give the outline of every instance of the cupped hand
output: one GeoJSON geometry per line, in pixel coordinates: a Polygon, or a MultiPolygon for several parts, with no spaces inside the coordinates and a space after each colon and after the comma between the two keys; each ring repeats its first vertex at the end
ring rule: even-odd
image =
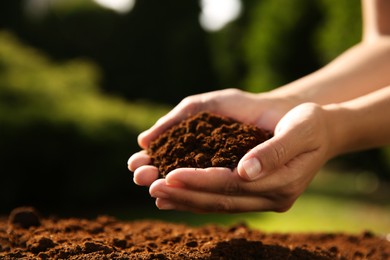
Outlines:
{"type": "MultiPolygon", "coordinates": [[[[155,139],[166,130],[189,116],[201,111],[207,111],[233,118],[239,121],[273,131],[277,123],[287,111],[296,105],[291,98],[274,96],[270,93],[252,94],[236,89],[227,89],[225,90],[215,91],[187,97],[165,116],[161,118],[149,129],[139,135],[138,142],[143,149],[147,149],[151,141],[155,139]]],[[[130,171],[134,172],[134,182],[139,185],[144,186],[150,186],[159,176],[157,168],[150,165],[150,159],[144,150],[132,155],[128,161],[128,167],[130,171]]]]}
{"type": "Polygon", "coordinates": [[[274,137],[256,147],[247,153],[241,160],[237,169],[233,171],[226,168],[210,168],[204,169],[182,168],[173,171],[164,179],[157,180],[152,183],[149,190],[152,197],[156,197],[156,206],[161,209],[171,209],[198,212],[237,212],[260,211],[275,211],[280,212],[288,210],[299,196],[307,187],[316,173],[332,153],[330,143],[332,143],[330,116],[328,112],[318,105],[308,103],[297,106],[286,114],[276,126],[274,137]],[[258,171],[250,177],[248,171],[252,166],[252,171],[258,171]],[[251,165],[253,161],[257,162],[255,166],[251,165]]]}

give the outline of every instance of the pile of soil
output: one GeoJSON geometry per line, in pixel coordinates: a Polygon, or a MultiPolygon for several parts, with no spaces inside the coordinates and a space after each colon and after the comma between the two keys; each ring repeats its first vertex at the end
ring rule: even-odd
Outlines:
{"type": "Polygon", "coordinates": [[[240,159],[252,148],[270,138],[273,135],[268,131],[250,125],[239,122],[231,118],[221,116],[207,112],[201,112],[172,127],[160,136],[150,144],[147,151],[152,160],[151,163],[158,168],[160,173],[163,177],[171,171],[177,168],[187,167],[196,168],[219,167],[226,167],[232,169],[236,168],[240,159]]]}
{"type": "Polygon", "coordinates": [[[158,221],[150,221],[146,220],[130,222],[121,221],[107,216],[102,216],[92,220],[72,218],[68,219],[42,218],[33,208],[18,208],[13,211],[8,218],[0,218],[0,259],[123,259],[270,259],[390,259],[390,242],[369,232],[365,232],[359,235],[354,235],[337,233],[317,234],[294,234],[266,233],[248,228],[243,224],[226,227],[211,225],[197,227],[158,221]]]}

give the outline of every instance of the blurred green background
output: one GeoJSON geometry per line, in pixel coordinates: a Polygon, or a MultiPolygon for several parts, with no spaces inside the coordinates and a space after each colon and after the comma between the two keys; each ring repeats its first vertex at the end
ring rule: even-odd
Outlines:
{"type": "Polygon", "coordinates": [[[127,7],[117,10],[107,8],[91,0],[16,0],[0,2],[0,214],[6,214],[16,206],[31,205],[46,213],[72,216],[79,215],[111,214],[124,218],[163,218],[195,224],[210,222],[230,223],[242,219],[256,227],[268,230],[343,230],[354,231],[369,229],[383,233],[390,232],[389,208],[390,151],[386,148],[357,153],[332,160],[321,172],[308,190],[291,210],[286,214],[260,213],[232,215],[202,215],[162,212],[156,210],[146,188],[136,187],[126,166],[127,158],[138,149],[136,136],[186,96],[207,91],[233,87],[253,92],[265,91],[277,87],[314,71],[360,40],[361,34],[360,1],[304,0],[249,0],[235,1],[236,19],[218,27],[207,27],[199,18],[206,15],[206,1],[156,0],[127,1],[127,7]]]}

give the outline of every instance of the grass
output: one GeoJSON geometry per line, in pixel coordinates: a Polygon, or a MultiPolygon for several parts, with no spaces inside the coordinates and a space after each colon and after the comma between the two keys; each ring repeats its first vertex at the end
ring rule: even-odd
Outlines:
{"type": "Polygon", "coordinates": [[[388,184],[379,182],[374,175],[366,172],[360,173],[340,173],[323,170],[317,176],[307,191],[297,200],[292,209],[285,213],[254,213],[245,217],[245,221],[252,227],[269,231],[292,232],[345,232],[356,233],[368,230],[380,234],[385,234],[390,233],[390,203],[388,199],[390,196],[388,184]]]}
{"type": "Polygon", "coordinates": [[[348,199],[339,199],[331,198],[321,195],[306,194],[301,197],[290,211],[282,214],[272,213],[259,213],[247,216],[245,221],[252,227],[267,231],[290,232],[341,232],[358,233],[367,230],[380,234],[386,233],[390,233],[390,221],[389,217],[390,211],[390,206],[385,207],[369,203],[361,202],[348,199]]]}

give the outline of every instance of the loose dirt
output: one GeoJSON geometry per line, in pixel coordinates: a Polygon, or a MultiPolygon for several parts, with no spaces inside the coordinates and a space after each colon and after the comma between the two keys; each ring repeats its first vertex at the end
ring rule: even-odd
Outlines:
{"type": "Polygon", "coordinates": [[[148,259],[300,259],[377,259],[383,260],[390,259],[390,242],[385,239],[368,232],[356,235],[338,233],[300,234],[265,233],[258,230],[251,229],[242,223],[228,227],[209,225],[198,227],[152,220],[145,220],[129,222],[123,221],[107,216],[101,216],[94,219],[86,219],[70,218],[66,219],[48,218],[42,218],[33,208],[18,208],[13,211],[8,218],[4,217],[0,219],[0,259],[148,259]]]}
{"type": "Polygon", "coordinates": [[[245,124],[229,118],[206,112],[201,112],[191,117],[172,127],[151,143],[148,149],[148,153],[152,160],[152,164],[158,167],[160,174],[164,176],[174,169],[184,167],[198,168],[217,167],[226,167],[232,169],[236,168],[240,159],[252,148],[268,139],[273,135],[270,132],[251,125],[245,124]]]}

